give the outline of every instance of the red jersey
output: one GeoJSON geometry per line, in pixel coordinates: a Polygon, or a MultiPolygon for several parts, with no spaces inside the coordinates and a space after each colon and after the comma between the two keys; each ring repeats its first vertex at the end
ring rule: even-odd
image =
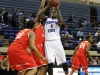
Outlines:
{"type": "MultiPolygon", "coordinates": [[[[42,24],[39,25],[39,26],[35,28],[34,33],[36,34],[36,38],[35,43],[37,48],[42,55],[45,56],[44,47],[44,40],[45,42],[44,33],[44,29],[42,24]]],[[[47,65],[46,64],[43,60],[41,60],[31,49],[31,54],[32,56],[36,61],[37,66],[47,65]]]]}
{"type": "Polygon", "coordinates": [[[78,53],[85,53],[86,55],[86,50],[89,43],[88,41],[84,41],[79,44],[78,53]]]}
{"type": "Polygon", "coordinates": [[[11,43],[11,45],[15,45],[19,46],[23,49],[27,49],[29,45],[29,32],[32,30],[30,29],[25,29],[21,31],[16,35],[15,41],[14,39],[13,43],[11,43]]]}
{"type": "Polygon", "coordinates": [[[36,27],[34,32],[36,35],[36,45],[39,45],[44,44],[44,40],[45,40],[44,36],[44,32],[43,25],[41,24],[37,27],[36,27]]]}

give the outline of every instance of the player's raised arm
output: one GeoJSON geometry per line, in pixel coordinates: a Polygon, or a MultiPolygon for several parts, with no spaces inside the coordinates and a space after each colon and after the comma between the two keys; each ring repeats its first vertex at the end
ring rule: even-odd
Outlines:
{"type": "Polygon", "coordinates": [[[32,49],[33,50],[36,55],[37,55],[43,60],[47,62],[46,58],[42,56],[40,52],[38,50],[35,45],[35,34],[31,31],[29,34],[29,41],[30,47],[29,45],[30,49],[32,49]]]}
{"type": "Polygon", "coordinates": [[[88,56],[91,60],[93,63],[94,61],[91,56],[89,50],[90,52],[91,46],[91,45],[90,43],[87,47],[86,51],[88,56]]]}
{"type": "MultiPolygon", "coordinates": [[[[40,6],[39,11],[38,9],[38,13],[43,9],[45,5],[45,0],[42,0],[40,6]]],[[[37,15],[35,21],[36,22],[40,22],[40,17],[38,15],[37,13],[37,15]]]]}
{"type": "Polygon", "coordinates": [[[63,23],[62,15],[61,14],[59,6],[60,8],[60,1],[56,8],[58,16],[59,23],[60,27],[63,23]]]}
{"type": "Polygon", "coordinates": [[[38,16],[43,20],[44,20],[48,17],[44,15],[44,14],[49,7],[50,7],[48,3],[48,5],[38,13],[38,16]]]}

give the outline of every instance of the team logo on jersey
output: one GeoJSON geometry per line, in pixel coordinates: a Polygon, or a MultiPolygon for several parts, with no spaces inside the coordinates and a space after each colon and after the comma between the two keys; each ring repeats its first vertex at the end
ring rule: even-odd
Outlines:
{"type": "Polygon", "coordinates": [[[57,24],[57,21],[47,21],[46,24],[50,24],[54,23],[57,24]]]}

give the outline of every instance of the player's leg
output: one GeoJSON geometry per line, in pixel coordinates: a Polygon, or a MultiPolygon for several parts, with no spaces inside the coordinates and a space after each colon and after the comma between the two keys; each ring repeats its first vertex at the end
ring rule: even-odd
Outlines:
{"type": "Polygon", "coordinates": [[[79,54],[75,55],[72,63],[71,69],[72,69],[69,75],[72,75],[75,71],[79,69],[80,63],[80,59],[78,55],[79,54]]]}
{"type": "Polygon", "coordinates": [[[37,68],[30,70],[24,75],[36,75],[37,71],[37,68]]]}
{"type": "Polygon", "coordinates": [[[38,75],[46,75],[47,70],[46,66],[41,66],[40,68],[39,66],[39,70],[37,74],[38,75]]]}
{"type": "Polygon", "coordinates": [[[49,63],[51,64],[48,64],[48,69],[47,70],[49,75],[53,75],[53,63],[49,63]]]}
{"type": "Polygon", "coordinates": [[[58,41],[55,41],[55,46],[54,47],[55,51],[54,49],[55,53],[56,61],[57,65],[62,64],[62,67],[66,75],[68,74],[68,67],[66,61],[66,57],[65,52],[62,45],[60,40],[56,40],[58,41]],[[62,55],[61,56],[61,54],[62,54],[62,55]]]}
{"type": "Polygon", "coordinates": [[[53,75],[53,63],[55,63],[55,52],[54,51],[55,47],[53,41],[45,41],[45,55],[48,61],[48,66],[47,64],[48,68],[47,70],[49,75],[53,75]]]}
{"type": "Polygon", "coordinates": [[[63,63],[62,66],[64,71],[66,75],[68,74],[68,67],[67,63],[63,63]]]}
{"type": "Polygon", "coordinates": [[[82,71],[84,71],[86,75],[88,75],[88,70],[87,72],[88,64],[88,60],[86,56],[87,55],[83,55],[83,57],[82,55],[80,59],[82,60],[80,62],[82,67],[82,71]]]}

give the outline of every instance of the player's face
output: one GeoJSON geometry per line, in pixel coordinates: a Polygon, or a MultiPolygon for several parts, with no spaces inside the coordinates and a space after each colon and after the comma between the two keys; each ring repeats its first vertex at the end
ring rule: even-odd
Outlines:
{"type": "Polygon", "coordinates": [[[89,40],[91,44],[93,41],[93,37],[90,37],[89,40]]]}
{"type": "Polygon", "coordinates": [[[51,14],[52,17],[55,18],[57,17],[57,11],[55,10],[53,10],[51,14]]]}

